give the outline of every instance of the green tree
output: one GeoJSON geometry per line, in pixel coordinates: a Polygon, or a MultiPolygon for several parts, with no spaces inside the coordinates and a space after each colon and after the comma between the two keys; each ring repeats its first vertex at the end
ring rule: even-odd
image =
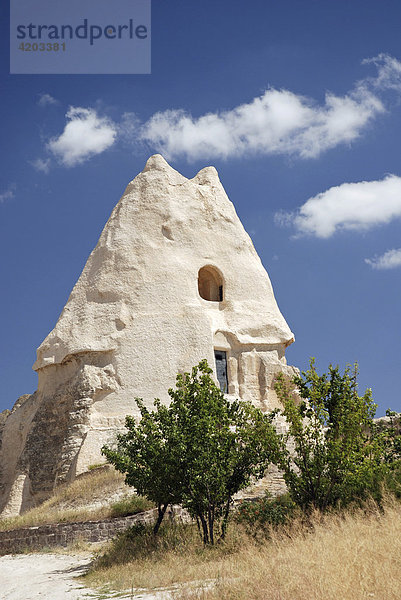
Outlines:
{"type": "Polygon", "coordinates": [[[386,468],[383,459],[383,445],[381,440],[374,432],[373,418],[376,410],[370,388],[360,397],[357,391],[357,364],[352,370],[348,366],[341,376],[338,367],[329,366],[329,373],[318,376],[315,367],[315,360],[311,359],[309,370],[294,378],[292,389],[282,375],[278,377],[275,388],[284,408],[282,412],[287,420],[289,427],[287,446],[283,445],[279,463],[284,472],[284,477],[293,500],[304,509],[308,510],[313,507],[324,510],[331,506],[344,505],[354,500],[364,498],[369,494],[377,494],[386,468]]]}
{"type": "Polygon", "coordinates": [[[154,527],[154,533],[157,533],[169,504],[175,504],[181,502],[180,489],[182,475],[178,445],[174,443],[174,424],[167,408],[161,404],[159,400],[155,400],[156,411],[149,411],[144,405],[140,398],[135,398],[141,417],[138,424],[133,416],[127,416],[125,422],[127,433],[117,435],[117,444],[113,447],[103,446],[102,453],[115,468],[126,475],[125,481],[127,485],[135,487],[137,493],[144,496],[157,505],[158,511],[158,517],[154,527]]]}
{"type": "Polygon", "coordinates": [[[268,463],[278,460],[279,439],[272,424],[273,415],[266,415],[249,403],[240,401],[229,402],[215,384],[210,375],[212,371],[204,359],[190,373],[178,374],[175,388],[168,391],[171,401],[168,408],[155,399],[155,411],[148,411],[141,400],[136,400],[141,412],[141,421],[137,424],[132,417],[127,417],[127,434],[118,435],[117,449],[103,448],[104,455],[118,470],[126,474],[126,482],[136,488],[139,493],[156,502],[159,507],[159,526],[168,503],[180,503],[196,518],[205,544],[215,543],[217,522],[220,524],[220,537],[224,539],[233,495],[251,483],[252,478],[262,478],[268,463]]]}

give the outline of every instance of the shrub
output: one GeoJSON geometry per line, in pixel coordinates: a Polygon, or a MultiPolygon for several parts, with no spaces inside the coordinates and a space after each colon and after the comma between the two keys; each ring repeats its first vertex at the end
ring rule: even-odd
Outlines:
{"type": "Polygon", "coordinates": [[[264,497],[249,501],[242,501],[239,505],[235,514],[235,521],[240,524],[244,525],[247,533],[256,536],[261,533],[265,536],[271,527],[275,528],[285,524],[293,518],[296,505],[288,494],[283,495],[273,499],[267,491],[264,497]]]}
{"type": "Polygon", "coordinates": [[[352,370],[348,366],[341,376],[338,367],[329,366],[329,374],[318,375],[312,358],[309,370],[293,378],[296,395],[280,374],[276,383],[275,389],[284,407],[283,412],[289,425],[287,440],[293,443],[293,451],[283,444],[280,465],[284,472],[284,478],[292,498],[302,509],[309,511],[314,508],[322,510],[339,505],[344,506],[359,499],[363,499],[370,495],[380,498],[380,488],[388,468],[384,459],[384,449],[382,437],[375,435],[373,420],[376,408],[369,389],[360,397],[357,392],[357,366],[352,370]]]}
{"type": "Polygon", "coordinates": [[[112,504],[110,508],[110,517],[121,517],[135,514],[149,510],[155,507],[154,503],[150,502],[146,497],[140,496],[136,494],[132,494],[132,495],[124,497],[112,504]]]}

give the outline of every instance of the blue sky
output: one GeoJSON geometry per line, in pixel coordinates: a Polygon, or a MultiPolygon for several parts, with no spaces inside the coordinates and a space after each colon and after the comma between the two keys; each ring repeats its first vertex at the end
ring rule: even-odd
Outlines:
{"type": "Polygon", "coordinates": [[[401,369],[401,163],[401,4],[397,1],[290,0],[241,2],[204,0],[200,2],[152,0],[152,75],[9,75],[8,8],[1,3],[2,28],[0,62],[2,152],[0,178],[1,310],[1,379],[0,410],[11,407],[19,395],[36,390],[37,376],[31,369],[37,347],[53,327],[111,211],[129,182],[142,168],[149,155],[160,151],[177,170],[190,177],[206,165],[214,165],[270,276],[281,311],[297,337],[287,352],[288,362],[304,369],[313,355],[321,371],[330,364],[360,363],[359,390],[371,387],[381,415],[387,407],[401,411],[399,376],[401,369]]]}

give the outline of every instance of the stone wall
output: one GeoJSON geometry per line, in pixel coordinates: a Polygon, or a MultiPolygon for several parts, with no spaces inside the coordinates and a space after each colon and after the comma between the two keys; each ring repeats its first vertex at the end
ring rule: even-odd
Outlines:
{"type": "MultiPolygon", "coordinates": [[[[0,556],[49,547],[60,546],[64,547],[77,541],[94,542],[104,542],[110,540],[119,533],[136,524],[153,524],[157,517],[157,508],[134,515],[98,521],[77,522],[50,524],[10,530],[0,531],[0,556]]],[[[274,497],[287,491],[280,472],[276,468],[269,470],[267,477],[250,488],[237,494],[234,501],[235,505],[240,500],[252,501],[263,495],[267,487],[274,497]]],[[[165,515],[165,519],[176,520],[183,522],[188,522],[192,520],[187,511],[180,506],[175,505],[168,508],[165,515]]]]}
{"type": "MultiPolygon", "coordinates": [[[[5,531],[0,531],[0,555],[10,554],[24,551],[56,546],[66,546],[76,541],[99,542],[106,541],[114,537],[120,532],[137,523],[149,524],[155,521],[158,511],[154,509],[135,515],[99,521],[51,524],[5,531]]],[[[165,515],[171,518],[185,519],[185,514],[180,507],[174,507],[165,515]]]]}

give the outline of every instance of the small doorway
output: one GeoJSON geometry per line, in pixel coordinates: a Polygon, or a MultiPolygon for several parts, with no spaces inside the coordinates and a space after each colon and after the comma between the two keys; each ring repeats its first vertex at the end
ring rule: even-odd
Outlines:
{"type": "Polygon", "coordinates": [[[227,352],[219,350],[215,350],[214,353],[215,354],[216,372],[220,388],[223,393],[227,393],[228,389],[227,364],[227,352]]]}

